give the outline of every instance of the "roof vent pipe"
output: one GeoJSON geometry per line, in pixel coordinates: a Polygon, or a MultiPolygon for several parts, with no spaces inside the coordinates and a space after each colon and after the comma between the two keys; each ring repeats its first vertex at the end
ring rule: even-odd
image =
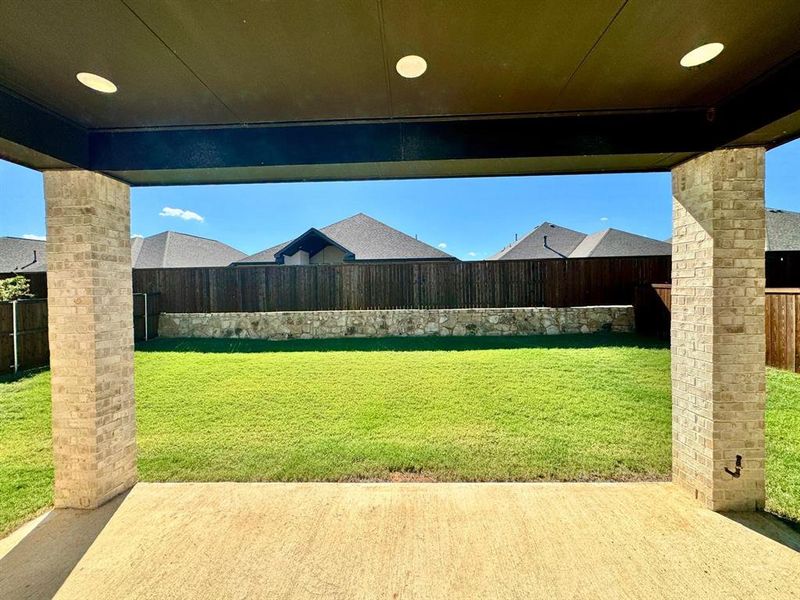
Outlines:
{"type": "Polygon", "coordinates": [[[515,233],[515,242],[518,241],[518,235],[519,234],[515,233]]]}
{"type": "Polygon", "coordinates": [[[543,245],[546,249],[548,247],[547,240],[548,236],[546,235],[544,235],[543,238],[543,245]]]}
{"type": "Polygon", "coordinates": [[[37,254],[36,250],[33,250],[33,261],[23,266],[18,268],[18,270],[22,270],[31,266],[37,263],[37,254]]]}

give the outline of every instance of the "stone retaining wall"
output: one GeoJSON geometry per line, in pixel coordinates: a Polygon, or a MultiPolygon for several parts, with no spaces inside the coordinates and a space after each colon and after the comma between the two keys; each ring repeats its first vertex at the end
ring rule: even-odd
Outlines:
{"type": "Polygon", "coordinates": [[[413,309],[239,313],[165,313],[160,315],[159,332],[162,337],[225,338],[243,338],[280,340],[297,338],[309,339],[354,337],[504,335],[587,333],[602,331],[628,332],[633,330],[634,319],[632,306],[593,306],[589,307],[554,308],[413,309]]]}

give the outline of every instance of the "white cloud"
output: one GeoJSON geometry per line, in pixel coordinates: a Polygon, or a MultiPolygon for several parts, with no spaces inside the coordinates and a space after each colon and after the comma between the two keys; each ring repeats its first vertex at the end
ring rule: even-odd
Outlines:
{"type": "Polygon", "coordinates": [[[478,253],[473,251],[469,251],[471,252],[468,252],[468,256],[473,257],[477,257],[478,255],[478,253]]]}
{"type": "Polygon", "coordinates": [[[442,242],[438,244],[439,249],[440,248],[443,249],[447,248],[447,244],[443,242],[442,242]]]}
{"type": "Polygon", "coordinates": [[[159,215],[163,217],[176,217],[185,220],[195,220],[201,222],[205,221],[203,217],[197,213],[189,210],[179,209],[181,208],[164,207],[159,215]]]}
{"type": "Polygon", "coordinates": [[[141,234],[132,234],[131,237],[134,238],[142,238],[145,237],[141,234]]]}
{"type": "Polygon", "coordinates": [[[46,236],[33,234],[24,234],[22,237],[25,239],[42,241],[46,240],[46,236]]]}
{"type": "Polygon", "coordinates": [[[604,222],[609,220],[608,217],[601,217],[600,220],[604,222]]]}

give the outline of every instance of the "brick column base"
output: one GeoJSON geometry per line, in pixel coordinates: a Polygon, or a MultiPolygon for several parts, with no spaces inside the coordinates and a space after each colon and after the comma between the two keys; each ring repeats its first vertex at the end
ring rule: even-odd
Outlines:
{"type": "Polygon", "coordinates": [[[133,345],[129,191],[127,186],[99,174],[83,171],[53,171],[44,174],[47,222],[49,338],[52,384],[53,441],[55,466],[55,503],[57,507],[94,508],[133,485],[137,478],[133,384],[133,345]]]}
{"type": "Polygon", "coordinates": [[[765,327],[764,314],[765,260],[764,151],[761,147],[714,151],[677,166],[672,172],[673,200],[672,308],[673,482],[689,491],[703,505],[715,511],[760,509],[764,506],[765,327]]]}

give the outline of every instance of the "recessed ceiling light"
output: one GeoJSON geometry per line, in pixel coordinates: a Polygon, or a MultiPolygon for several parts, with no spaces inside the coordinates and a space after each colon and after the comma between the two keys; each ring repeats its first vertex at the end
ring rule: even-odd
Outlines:
{"type": "Polygon", "coordinates": [[[87,72],[79,72],[76,76],[79,82],[91,89],[106,94],[115,93],[117,90],[117,86],[111,81],[101,76],[87,72]]]}
{"type": "Polygon", "coordinates": [[[703,45],[685,54],[680,61],[681,66],[688,68],[698,66],[714,59],[723,51],[724,47],[722,43],[715,42],[703,45]]]}
{"type": "Polygon", "coordinates": [[[416,78],[422,75],[427,70],[427,63],[424,58],[416,55],[407,55],[398,60],[396,67],[397,72],[404,78],[416,78]]]}

